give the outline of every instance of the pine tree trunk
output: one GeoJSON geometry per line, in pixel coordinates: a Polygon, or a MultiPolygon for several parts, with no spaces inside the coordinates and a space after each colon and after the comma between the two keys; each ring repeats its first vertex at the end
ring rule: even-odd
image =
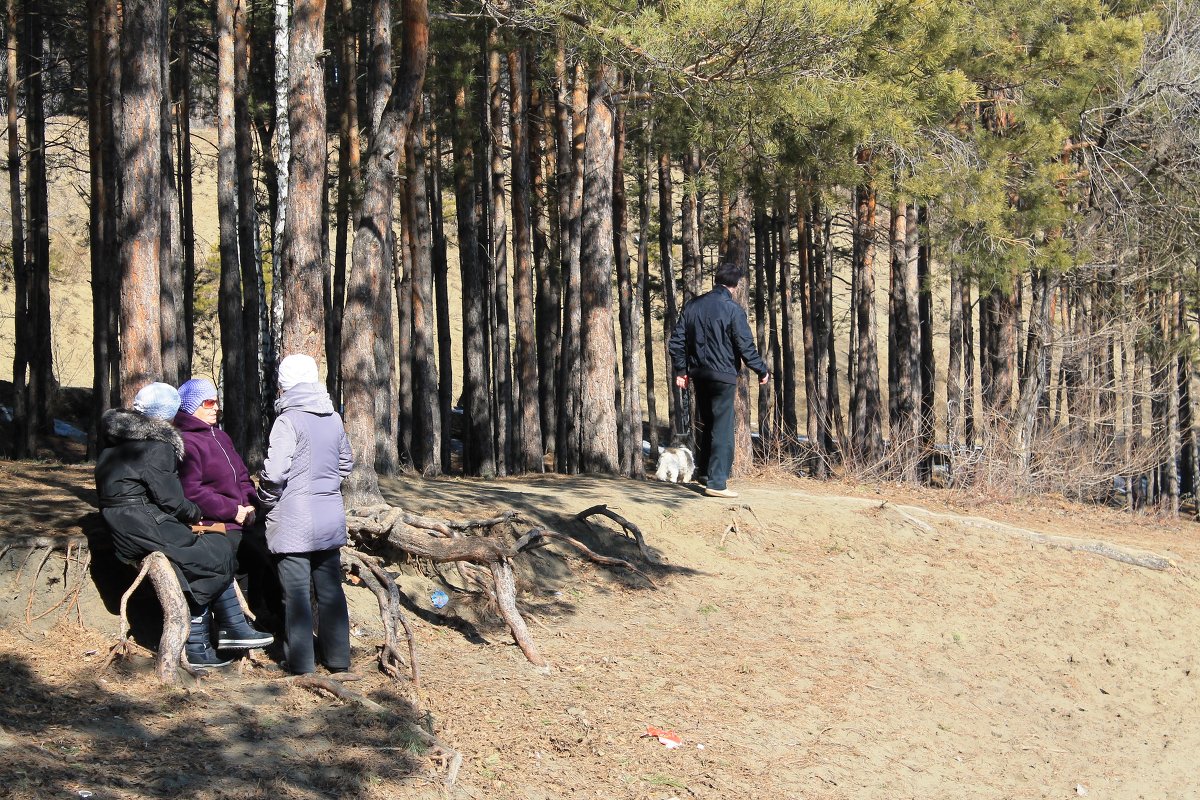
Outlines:
{"type": "Polygon", "coordinates": [[[182,285],[180,304],[182,345],[179,350],[181,374],[191,376],[194,345],[194,319],[196,274],[195,265],[195,248],[196,242],[193,207],[192,177],[194,173],[190,121],[192,106],[191,61],[190,55],[191,29],[188,14],[181,10],[177,15],[173,32],[174,36],[173,55],[175,67],[171,88],[176,108],[174,118],[178,151],[178,188],[181,259],[180,273],[182,285]]]}
{"type": "MultiPolygon", "coordinates": [[[[724,259],[739,267],[743,275],[749,275],[751,240],[751,202],[744,189],[740,187],[734,191],[730,209],[724,259]]],[[[753,446],[750,427],[749,381],[745,370],[739,370],[734,408],[734,454],[731,476],[745,475],[752,467],[753,457],[753,446]]],[[[735,299],[746,311],[748,307],[748,279],[742,279],[735,293],[735,299]]]]}
{"type": "Polygon", "coordinates": [[[327,338],[326,347],[328,359],[327,386],[335,404],[339,404],[342,384],[341,373],[340,348],[345,300],[347,253],[351,216],[361,178],[361,149],[359,131],[358,90],[357,86],[358,70],[357,35],[354,22],[353,0],[341,0],[339,12],[339,38],[338,49],[341,72],[341,102],[339,124],[337,199],[335,209],[335,236],[334,259],[332,276],[330,317],[327,321],[327,338]]]}
{"type": "MultiPolygon", "coordinates": [[[[435,349],[434,280],[433,246],[428,197],[426,191],[424,125],[414,124],[410,129],[406,151],[407,170],[406,235],[411,241],[410,262],[411,266],[412,352],[412,464],[419,473],[429,478],[441,472],[441,428],[438,375],[435,349]]],[[[401,382],[401,395],[405,387],[401,382]]]]}
{"type": "MultiPolygon", "coordinates": [[[[326,161],[326,109],[324,95],[324,68],[319,55],[324,49],[325,0],[294,0],[289,33],[287,109],[290,155],[285,167],[288,171],[285,220],[280,251],[280,286],[284,300],[278,353],[280,357],[298,353],[308,354],[319,362],[324,361],[325,322],[323,300],[325,277],[323,231],[326,161]]],[[[360,458],[359,463],[373,464],[373,458],[360,458]]]]}
{"type": "Polygon", "coordinates": [[[516,471],[516,446],[519,436],[514,415],[514,386],[513,382],[509,301],[507,206],[505,190],[506,166],[504,155],[504,108],[500,57],[497,31],[493,28],[489,31],[487,56],[488,70],[487,75],[489,116],[487,126],[490,137],[490,250],[492,273],[492,345],[496,420],[497,471],[503,476],[516,471]]]}
{"type": "Polygon", "coordinates": [[[581,325],[580,330],[581,377],[580,412],[581,469],[589,473],[616,474],[619,470],[617,440],[617,418],[612,380],[616,358],[613,330],[611,287],[613,271],[612,222],[614,144],[614,124],[611,94],[615,70],[606,63],[594,68],[586,119],[586,142],[580,168],[585,180],[581,221],[580,282],[581,325]]]}
{"type": "Polygon", "coordinates": [[[947,444],[952,455],[956,452],[963,440],[962,426],[964,403],[962,378],[965,337],[963,327],[968,311],[964,309],[963,299],[964,295],[962,268],[956,258],[952,258],[949,267],[950,282],[949,287],[949,345],[947,375],[947,410],[946,433],[947,444]]]}
{"type": "Polygon", "coordinates": [[[931,249],[926,206],[920,206],[917,214],[918,232],[921,237],[917,262],[918,319],[920,346],[919,364],[920,398],[919,444],[921,463],[921,481],[928,482],[935,427],[935,391],[936,371],[933,344],[933,292],[931,270],[931,249]]]}
{"type": "MultiPolygon", "coordinates": [[[[581,271],[580,259],[582,209],[584,193],[584,149],[587,124],[587,79],[584,64],[577,65],[573,89],[569,91],[564,57],[560,51],[556,64],[559,88],[559,114],[565,116],[570,109],[571,159],[559,159],[560,191],[567,187],[566,210],[560,217],[560,224],[568,233],[567,263],[564,300],[562,352],[560,367],[560,391],[556,462],[558,471],[572,474],[580,471],[582,462],[580,409],[582,389],[582,338],[581,271]]],[[[566,125],[565,118],[559,125],[566,125]]]]}
{"type": "Polygon", "coordinates": [[[240,410],[248,408],[245,378],[247,374],[243,309],[241,254],[239,243],[239,189],[235,116],[236,72],[235,17],[239,3],[235,0],[220,0],[215,17],[217,44],[217,131],[218,147],[217,170],[217,196],[219,235],[220,277],[218,300],[218,311],[221,333],[223,407],[234,413],[225,414],[224,427],[239,453],[247,453],[247,431],[252,419],[240,410]]]}
{"type": "Polygon", "coordinates": [[[25,55],[18,47],[18,27],[17,0],[6,0],[6,90],[8,155],[7,159],[10,193],[11,253],[14,281],[14,355],[13,370],[14,396],[14,417],[17,425],[14,455],[18,458],[32,458],[36,453],[36,417],[38,410],[29,403],[28,392],[30,380],[27,375],[32,328],[30,322],[30,275],[26,257],[23,214],[24,202],[21,185],[20,137],[18,127],[18,88],[20,84],[18,69],[18,55],[25,55]]]}
{"type": "Polygon", "coordinates": [[[619,317],[622,347],[621,394],[623,402],[619,417],[621,422],[618,449],[621,473],[630,477],[643,478],[641,396],[637,365],[638,357],[639,320],[635,312],[638,306],[638,296],[630,264],[624,163],[626,146],[625,109],[619,106],[616,112],[614,132],[613,185],[613,246],[616,265],[619,300],[619,317]]]}
{"type": "Polygon", "coordinates": [[[454,403],[452,343],[449,300],[447,243],[443,225],[442,180],[441,163],[442,141],[432,114],[429,125],[430,138],[433,144],[432,155],[428,155],[427,177],[433,247],[434,293],[435,298],[438,351],[438,400],[440,431],[439,438],[439,455],[442,474],[451,472],[451,416],[454,403]]]}
{"type": "Polygon", "coordinates": [[[532,200],[532,249],[536,287],[536,311],[535,330],[537,349],[538,393],[539,417],[543,456],[555,452],[556,445],[557,397],[562,295],[560,262],[555,258],[551,246],[551,220],[547,181],[547,155],[553,151],[552,97],[536,85],[531,92],[530,111],[529,158],[531,166],[532,200]]]}
{"type": "MultiPolygon", "coordinates": [[[[88,0],[88,112],[89,176],[89,238],[92,297],[93,392],[88,434],[88,457],[94,459],[98,454],[101,416],[110,406],[109,306],[110,282],[116,278],[112,262],[106,259],[110,244],[106,239],[106,220],[113,212],[105,176],[104,162],[107,154],[106,136],[111,133],[107,108],[111,91],[107,83],[106,61],[111,57],[104,35],[106,6],[105,0],[88,0]]],[[[24,270],[21,201],[19,179],[19,153],[16,134],[16,48],[14,0],[9,0],[10,13],[8,17],[7,94],[9,145],[10,206],[12,223],[13,266],[15,273],[24,270]]]]}
{"type": "MultiPolygon", "coordinates": [[[[395,354],[375,352],[385,322],[389,340],[393,322],[387,306],[396,249],[393,237],[393,193],[406,132],[421,91],[427,61],[428,19],[425,0],[406,0],[403,4],[405,45],[396,85],[392,86],[391,59],[391,12],[388,0],[374,0],[370,12],[373,48],[368,70],[369,102],[373,125],[366,158],[363,196],[356,218],[353,259],[344,320],[342,354],[346,425],[356,457],[355,469],[343,485],[349,503],[376,501],[379,495],[375,466],[379,457],[376,398],[384,388],[388,398],[394,397],[390,369],[380,370],[380,361],[388,368],[395,354]]],[[[297,184],[292,180],[289,210],[297,208],[297,184]]],[[[394,450],[384,451],[384,466],[388,469],[394,450]]],[[[287,231],[294,233],[291,215],[287,231]]]]}
{"type": "MultiPolygon", "coordinates": [[[[158,4],[149,0],[125,0],[121,36],[121,115],[123,152],[121,160],[120,261],[122,272],[120,323],[122,355],[120,389],[123,404],[128,406],[140,387],[162,376],[159,293],[161,213],[160,181],[161,157],[158,144],[161,138],[160,106],[162,98],[160,48],[167,46],[161,35],[158,4]]],[[[31,209],[31,232],[35,212],[31,209]]],[[[35,146],[31,138],[31,156],[35,146]]]]}
{"type": "MultiPolygon", "coordinates": [[[[411,260],[413,245],[407,226],[398,234],[394,223],[388,234],[389,261],[382,265],[381,282],[384,288],[375,305],[377,332],[374,347],[375,377],[374,405],[375,421],[375,472],[380,475],[396,475],[402,464],[412,464],[414,406],[412,345],[413,335],[412,290],[413,270],[411,260]]],[[[402,188],[398,211],[402,219],[407,215],[406,199],[402,188]]],[[[405,158],[402,149],[397,158],[405,158]]]]}
{"type": "MultiPolygon", "coordinates": [[[[874,184],[866,183],[856,187],[856,216],[854,232],[854,251],[853,270],[857,280],[853,302],[858,334],[855,358],[854,402],[852,408],[852,448],[860,467],[871,467],[876,465],[883,453],[879,376],[876,333],[874,249],[876,195],[874,184]]],[[[867,164],[870,159],[869,153],[861,153],[860,164],[867,164]]]]}
{"type": "MultiPolygon", "coordinates": [[[[656,398],[656,377],[653,334],[653,297],[650,287],[649,254],[651,189],[650,162],[650,132],[648,128],[643,134],[639,156],[638,182],[639,186],[639,233],[637,257],[641,304],[645,374],[646,415],[648,426],[648,441],[651,453],[657,456],[660,447],[659,426],[656,398]]],[[[669,363],[666,371],[670,375],[669,363]]]]}
{"type": "Polygon", "coordinates": [[[182,248],[177,185],[173,161],[171,63],[170,33],[172,29],[168,3],[162,2],[159,15],[163,46],[160,52],[160,70],[163,89],[160,105],[160,120],[161,184],[160,293],[161,346],[163,363],[163,380],[176,387],[190,375],[184,368],[188,359],[184,353],[183,291],[182,248]]]}
{"type": "MultiPolygon", "coordinates": [[[[700,158],[698,148],[691,146],[685,150],[683,158],[683,173],[684,183],[682,195],[681,218],[683,287],[683,300],[684,306],[693,298],[702,293],[699,222],[698,203],[697,199],[699,163],[700,158]]],[[[749,272],[747,268],[747,283],[749,279],[749,272]]]]}
{"type": "Polygon", "coordinates": [[[529,91],[524,48],[516,47],[508,52],[512,176],[513,270],[513,301],[517,320],[515,369],[518,409],[517,440],[512,444],[515,455],[513,467],[516,472],[543,472],[544,468],[539,403],[539,379],[534,292],[534,275],[531,230],[529,91]]]}
{"type": "Polygon", "coordinates": [[[250,41],[246,5],[238,0],[235,4],[234,35],[234,120],[236,155],[238,228],[237,235],[241,272],[243,375],[244,441],[243,452],[249,467],[256,471],[265,456],[267,433],[265,415],[256,412],[263,406],[263,365],[259,323],[262,300],[260,290],[263,280],[252,144],[249,77],[250,41]]]}
{"type": "Polygon", "coordinates": [[[675,388],[671,357],[669,351],[669,339],[677,323],[679,312],[673,253],[673,198],[670,154],[664,147],[658,157],[658,183],[659,259],[664,295],[663,338],[669,397],[669,423],[672,437],[683,436],[692,441],[692,430],[685,430],[683,419],[684,411],[681,392],[675,388]]]}
{"type": "MultiPolygon", "coordinates": [[[[810,469],[812,476],[821,479],[827,477],[826,445],[824,403],[826,383],[824,379],[826,360],[823,356],[825,340],[821,338],[819,321],[823,315],[823,299],[821,295],[821,280],[818,271],[821,260],[815,251],[813,231],[815,218],[808,188],[802,185],[797,194],[797,207],[796,222],[799,286],[798,298],[800,306],[805,388],[806,418],[806,434],[812,458],[810,469]]],[[[784,243],[790,239],[790,226],[785,225],[784,243]]],[[[794,380],[794,354],[791,371],[794,380]]],[[[785,314],[791,315],[785,304],[785,314]]],[[[785,336],[785,348],[790,338],[785,336]]],[[[795,392],[792,388],[793,404],[795,392]]]]}
{"type": "Polygon", "coordinates": [[[974,335],[972,329],[971,293],[970,282],[965,277],[960,280],[962,316],[963,378],[962,408],[963,412],[963,442],[969,449],[976,445],[975,402],[975,364],[974,335]]]}
{"type": "MultiPolygon", "coordinates": [[[[781,368],[777,390],[781,395],[781,417],[784,433],[790,443],[795,443],[798,432],[798,418],[796,402],[796,390],[797,378],[796,369],[793,276],[791,261],[791,237],[792,231],[791,212],[791,191],[781,185],[777,191],[776,204],[779,217],[778,225],[779,253],[779,299],[781,354],[781,368]]],[[[806,390],[809,383],[811,368],[808,359],[808,354],[811,344],[810,331],[804,319],[808,313],[802,299],[802,323],[804,347],[806,390]]],[[[802,286],[807,285],[805,271],[807,254],[801,256],[800,271],[802,286]]],[[[803,232],[798,240],[798,253],[806,250],[803,232]]],[[[806,230],[803,219],[798,215],[801,232],[806,230]]],[[[806,290],[801,288],[801,298],[806,290]]],[[[813,436],[810,428],[807,435],[813,436]]]]}
{"type": "MultiPolygon", "coordinates": [[[[769,364],[773,359],[773,354],[769,348],[768,315],[768,295],[766,281],[766,274],[773,266],[769,267],[767,262],[771,258],[766,215],[762,199],[756,199],[754,203],[753,218],[754,256],[754,315],[757,346],[761,355],[769,364]]],[[[770,383],[758,387],[757,419],[760,441],[765,443],[774,435],[771,423],[772,410],[774,404],[770,383]]]]}
{"type": "Polygon", "coordinates": [[[462,292],[463,348],[464,474],[488,477],[495,476],[491,411],[489,401],[489,378],[485,353],[486,345],[484,334],[487,318],[484,302],[486,282],[482,253],[476,244],[478,239],[476,208],[473,183],[476,144],[470,133],[477,128],[471,124],[466,85],[459,85],[455,95],[455,123],[452,127],[455,192],[462,292]]]}

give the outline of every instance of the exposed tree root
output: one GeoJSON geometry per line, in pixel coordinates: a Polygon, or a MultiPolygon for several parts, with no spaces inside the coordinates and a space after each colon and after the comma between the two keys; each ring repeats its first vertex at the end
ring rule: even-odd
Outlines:
{"type": "MultiPolygon", "coordinates": [[[[485,519],[451,522],[413,514],[392,506],[376,504],[350,509],[347,520],[352,541],[363,544],[388,545],[418,560],[432,564],[434,573],[445,580],[437,565],[453,563],[466,589],[473,586],[490,597],[522,652],[531,663],[539,667],[547,666],[518,607],[512,561],[525,551],[546,545],[551,539],[565,542],[596,563],[623,567],[640,576],[652,587],[656,585],[648,575],[623,559],[599,555],[572,538],[543,528],[532,528],[514,541],[511,536],[490,532],[497,526],[511,527],[520,517],[516,511],[510,511],[485,519]]],[[[348,552],[348,561],[378,598],[388,637],[395,637],[395,626],[387,620],[392,616],[391,580],[374,561],[357,550],[348,552]]],[[[602,514],[620,522],[626,535],[636,540],[644,556],[654,564],[661,562],[649,551],[637,526],[603,506],[598,506],[580,515],[602,514]]],[[[393,638],[384,644],[380,658],[386,673],[396,676],[399,662],[398,649],[393,638]]],[[[415,649],[409,632],[411,663],[416,664],[415,649]]]]}
{"type": "Polygon", "coordinates": [[[118,657],[123,658],[129,655],[132,644],[128,638],[129,626],[127,615],[128,600],[145,578],[149,576],[163,610],[163,628],[156,661],[156,673],[163,684],[175,684],[178,680],[178,668],[182,665],[187,668],[183,660],[183,649],[188,634],[189,616],[186,602],[176,574],[169,561],[162,552],[152,552],[142,560],[140,572],[121,598],[118,641],[110,650],[109,655],[101,669],[101,673],[118,657]]]}
{"type": "Polygon", "coordinates": [[[413,689],[419,691],[421,683],[415,640],[412,630],[400,607],[399,590],[391,576],[384,570],[376,558],[347,547],[342,551],[351,569],[376,596],[385,633],[385,641],[379,654],[380,668],[390,676],[399,680],[404,663],[399,647],[398,628],[403,628],[407,640],[413,689]]]}
{"type": "Polygon", "coordinates": [[[25,621],[27,625],[57,612],[61,615],[68,615],[74,610],[79,624],[83,624],[82,613],[78,603],[79,596],[87,579],[92,556],[85,540],[77,535],[65,534],[54,536],[23,536],[5,544],[0,553],[1,561],[12,551],[26,549],[25,557],[11,579],[14,585],[21,585],[26,568],[33,562],[37,565],[28,581],[28,588],[24,610],[25,621]],[[51,606],[35,614],[34,606],[38,591],[40,578],[50,560],[57,553],[63,555],[62,593],[51,606]]]}
{"type": "Polygon", "coordinates": [[[622,526],[623,532],[628,538],[634,539],[643,557],[652,564],[661,565],[662,561],[659,556],[649,549],[645,543],[643,535],[637,526],[622,516],[609,509],[606,504],[599,504],[578,513],[575,518],[586,523],[588,517],[595,515],[607,517],[622,526]]]}

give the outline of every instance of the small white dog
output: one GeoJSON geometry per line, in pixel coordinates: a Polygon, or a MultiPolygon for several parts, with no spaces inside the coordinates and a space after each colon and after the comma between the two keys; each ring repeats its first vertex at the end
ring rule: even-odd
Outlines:
{"type": "Polygon", "coordinates": [[[680,445],[666,448],[660,455],[656,473],[657,479],[664,482],[686,483],[691,482],[695,468],[695,464],[692,452],[685,446],[680,445]]]}

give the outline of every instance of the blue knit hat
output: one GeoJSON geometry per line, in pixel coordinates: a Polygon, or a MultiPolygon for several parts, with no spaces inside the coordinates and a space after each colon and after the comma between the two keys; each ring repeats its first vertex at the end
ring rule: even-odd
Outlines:
{"type": "Polygon", "coordinates": [[[180,396],[176,389],[168,384],[159,382],[155,382],[142,387],[135,396],[133,404],[133,409],[149,417],[166,420],[174,419],[180,405],[180,396]]]}
{"type": "Polygon", "coordinates": [[[180,398],[180,410],[189,414],[194,414],[205,400],[218,400],[218,393],[214,384],[206,378],[194,378],[187,381],[179,387],[178,391],[180,398]]]}

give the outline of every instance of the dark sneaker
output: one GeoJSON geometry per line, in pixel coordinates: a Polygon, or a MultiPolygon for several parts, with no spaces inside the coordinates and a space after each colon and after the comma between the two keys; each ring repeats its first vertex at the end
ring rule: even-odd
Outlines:
{"type": "Polygon", "coordinates": [[[252,649],[265,647],[271,645],[274,641],[273,635],[258,631],[248,624],[243,624],[219,628],[217,636],[217,648],[222,650],[231,649],[252,649]]]}
{"type": "Polygon", "coordinates": [[[200,645],[188,644],[185,648],[185,658],[189,666],[200,668],[213,668],[226,666],[231,663],[232,659],[221,656],[209,645],[200,645]]]}

